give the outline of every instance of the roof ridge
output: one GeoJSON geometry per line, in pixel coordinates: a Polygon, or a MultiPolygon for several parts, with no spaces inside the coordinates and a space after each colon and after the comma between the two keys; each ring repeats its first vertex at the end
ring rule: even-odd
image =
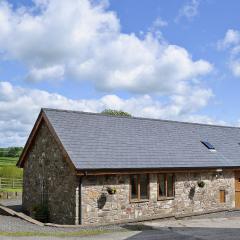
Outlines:
{"type": "Polygon", "coordinates": [[[50,108],[43,108],[40,110],[45,111],[51,111],[64,112],[68,112],[82,114],[90,115],[94,115],[106,117],[121,118],[134,119],[141,120],[156,121],[163,122],[176,123],[183,124],[196,125],[214,127],[227,128],[240,129],[240,127],[234,126],[220,125],[214,124],[210,124],[193,122],[179,121],[175,120],[159,119],[142,117],[128,116],[123,116],[111,115],[99,113],[90,112],[73,110],[60,109],[50,108]]]}

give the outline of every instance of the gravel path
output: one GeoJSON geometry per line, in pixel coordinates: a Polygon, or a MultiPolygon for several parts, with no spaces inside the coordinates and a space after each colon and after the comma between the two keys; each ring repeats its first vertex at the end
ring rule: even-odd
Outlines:
{"type": "MultiPolygon", "coordinates": [[[[34,232],[55,233],[59,233],[74,232],[78,232],[82,230],[90,230],[93,228],[91,227],[84,227],[66,228],[54,227],[44,226],[44,227],[33,224],[30,223],[19,218],[14,217],[10,216],[6,216],[0,215],[0,232],[34,232]]],[[[106,231],[104,230],[115,231],[122,231],[123,229],[121,226],[117,225],[113,225],[109,226],[106,226],[95,228],[97,230],[101,230],[106,231]]]]}
{"type": "MultiPolygon", "coordinates": [[[[78,232],[82,230],[88,230],[93,228],[91,227],[82,227],[68,228],[50,227],[46,226],[42,227],[28,222],[16,217],[1,215],[0,216],[0,232],[33,232],[54,233],[59,233],[74,232],[78,232]]],[[[1,200],[0,203],[13,209],[16,211],[21,211],[21,199],[8,199],[6,200],[1,200]]],[[[105,230],[120,231],[123,229],[120,226],[116,225],[112,225],[110,226],[99,227],[95,229],[105,230]]],[[[1,240],[3,238],[1,237],[0,237],[1,240]]]]}
{"type": "MultiPolygon", "coordinates": [[[[94,236],[82,236],[74,237],[68,236],[64,239],[75,240],[73,239],[90,240],[159,240],[183,240],[181,239],[190,240],[240,240],[240,211],[235,211],[231,212],[224,212],[205,215],[177,220],[167,220],[150,221],[142,223],[131,224],[124,226],[108,226],[96,228],[105,231],[110,231],[105,233],[94,236]]],[[[55,234],[65,233],[66,234],[79,232],[84,229],[92,229],[91,227],[81,228],[83,227],[75,228],[63,228],[49,227],[47,226],[43,227],[36,225],[30,223],[18,218],[10,216],[0,215],[0,232],[23,232],[55,234]]],[[[17,239],[30,240],[42,239],[49,240],[59,240],[64,238],[62,237],[54,237],[50,236],[46,237],[40,237],[36,236],[28,237],[9,237],[0,235],[0,240],[13,240],[17,239]]],[[[7,200],[0,202],[6,205],[16,206],[22,203],[18,200],[7,200]]]]}

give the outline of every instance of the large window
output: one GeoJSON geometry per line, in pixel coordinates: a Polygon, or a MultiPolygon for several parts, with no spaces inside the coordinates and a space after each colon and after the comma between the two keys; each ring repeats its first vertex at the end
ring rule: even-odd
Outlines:
{"type": "Polygon", "coordinates": [[[136,201],[147,200],[149,197],[148,191],[149,185],[149,179],[147,174],[140,174],[138,175],[130,175],[130,179],[131,195],[131,199],[132,201],[136,201]]]}
{"type": "Polygon", "coordinates": [[[174,174],[158,174],[158,199],[169,198],[174,197],[175,192],[174,189],[174,174]]]}

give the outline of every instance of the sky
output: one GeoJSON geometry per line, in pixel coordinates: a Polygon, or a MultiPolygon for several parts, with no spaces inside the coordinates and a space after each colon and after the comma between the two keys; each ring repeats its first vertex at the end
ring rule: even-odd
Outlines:
{"type": "Polygon", "coordinates": [[[120,0],[0,0],[0,147],[15,146],[23,146],[42,107],[85,111],[90,112],[100,112],[107,108],[126,111],[135,116],[193,122],[222,125],[240,126],[240,92],[240,2],[236,0],[223,1],[211,0],[120,0]]]}

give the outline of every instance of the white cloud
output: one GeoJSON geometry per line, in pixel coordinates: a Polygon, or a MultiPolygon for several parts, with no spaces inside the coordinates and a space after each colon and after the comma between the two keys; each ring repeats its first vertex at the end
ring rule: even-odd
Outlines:
{"type": "Polygon", "coordinates": [[[152,26],[152,28],[156,29],[167,26],[168,24],[168,22],[164,20],[160,17],[157,17],[153,23],[152,26]]]}
{"type": "Polygon", "coordinates": [[[226,33],[224,39],[219,41],[218,44],[218,48],[221,49],[234,45],[239,44],[240,42],[240,32],[236,30],[232,29],[229,29],[226,33]]]}
{"type": "Polygon", "coordinates": [[[57,80],[62,79],[64,75],[64,71],[65,71],[63,66],[57,65],[55,66],[54,66],[43,68],[34,68],[30,70],[28,76],[27,75],[27,80],[33,82],[40,82],[47,79],[53,80],[57,80]]]}
{"type": "Polygon", "coordinates": [[[198,9],[200,4],[200,0],[189,0],[187,3],[180,8],[178,15],[176,19],[177,22],[182,18],[184,17],[188,19],[189,20],[190,20],[198,14],[198,9]]]}
{"type": "Polygon", "coordinates": [[[226,33],[224,39],[218,41],[218,45],[217,46],[219,50],[222,50],[227,49],[229,52],[229,61],[228,65],[234,76],[239,77],[240,77],[240,31],[232,29],[229,29],[226,33]]]}
{"type": "MultiPolygon", "coordinates": [[[[115,13],[107,10],[105,2],[94,4],[87,0],[35,0],[35,6],[30,8],[27,7],[15,10],[5,1],[0,1],[0,52],[5,59],[16,59],[24,63],[29,69],[27,79],[36,82],[47,80],[68,79],[74,79],[80,81],[90,81],[97,89],[106,91],[123,90],[139,93],[149,93],[154,92],[172,94],[178,94],[183,92],[185,88],[193,85],[192,79],[197,78],[209,73],[213,67],[210,63],[202,59],[194,60],[187,50],[179,46],[168,44],[151,31],[142,38],[137,37],[134,33],[130,34],[122,34],[120,23],[115,13]]],[[[198,1],[194,0],[187,9],[187,14],[194,15],[194,6],[198,6],[198,1]]],[[[159,27],[167,24],[160,17],[155,23],[159,27]]]]}
{"type": "Polygon", "coordinates": [[[24,145],[25,141],[39,112],[41,107],[45,107],[65,109],[86,111],[91,112],[99,112],[107,108],[122,110],[126,111],[136,116],[167,119],[213,123],[217,122],[212,119],[205,116],[196,115],[196,111],[206,106],[212,96],[212,92],[210,90],[198,89],[192,93],[191,88],[185,97],[173,96],[169,102],[165,103],[154,99],[148,95],[133,97],[126,99],[121,98],[116,95],[106,95],[99,99],[80,99],[76,100],[70,99],[58,94],[45,91],[14,86],[8,82],[0,82],[0,130],[0,146],[24,145]]]}
{"type": "Polygon", "coordinates": [[[230,69],[231,69],[233,74],[235,75],[233,76],[240,77],[240,59],[237,60],[235,60],[231,61],[229,65],[230,65],[230,69]]]}

